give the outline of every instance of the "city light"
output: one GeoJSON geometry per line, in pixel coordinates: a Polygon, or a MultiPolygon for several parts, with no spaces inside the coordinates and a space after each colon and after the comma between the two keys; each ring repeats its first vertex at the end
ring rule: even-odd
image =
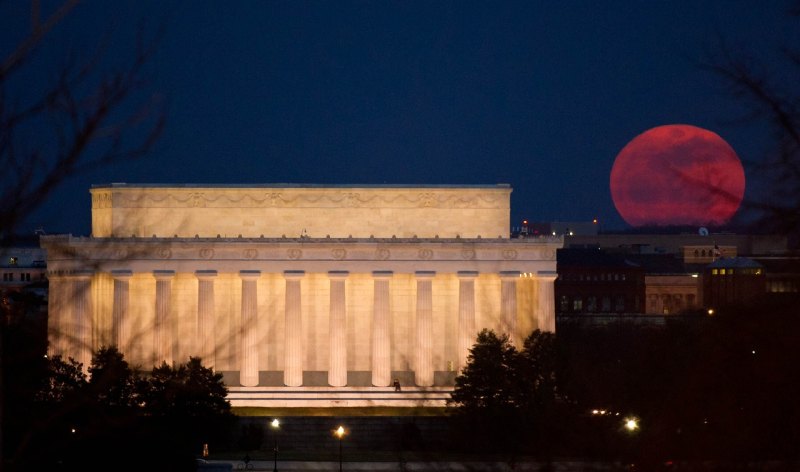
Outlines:
{"type": "Polygon", "coordinates": [[[639,428],[638,420],[635,418],[626,418],[624,421],[624,425],[627,430],[632,432],[638,430],[639,428]]]}

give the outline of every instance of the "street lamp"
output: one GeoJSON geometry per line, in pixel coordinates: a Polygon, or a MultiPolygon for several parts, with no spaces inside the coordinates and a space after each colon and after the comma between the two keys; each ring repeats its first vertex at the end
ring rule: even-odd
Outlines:
{"type": "Polygon", "coordinates": [[[339,441],[339,471],[342,472],[342,439],[345,434],[345,430],[343,426],[339,426],[335,433],[339,441]]]}
{"type": "Polygon", "coordinates": [[[277,435],[280,425],[279,419],[275,418],[270,424],[273,430],[274,440],[274,467],[273,472],[277,472],[277,460],[278,452],[277,435]]]}
{"type": "Polygon", "coordinates": [[[628,431],[633,432],[639,429],[638,419],[631,417],[629,418],[625,418],[624,422],[624,426],[628,431]]]}

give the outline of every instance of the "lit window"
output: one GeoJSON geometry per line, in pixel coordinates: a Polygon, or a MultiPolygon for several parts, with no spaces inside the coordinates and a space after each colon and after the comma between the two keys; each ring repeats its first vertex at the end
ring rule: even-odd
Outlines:
{"type": "Polygon", "coordinates": [[[726,269],[720,269],[719,272],[720,275],[726,275],[726,269]]]}
{"type": "Polygon", "coordinates": [[[16,266],[18,263],[18,258],[16,257],[10,257],[9,260],[9,265],[14,266],[16,266]]]}
{"type": "Polygon", "coordinates": [[[573,300],[573,311],[581,311],[582,309],[582,299],[578,298],[577,298],[573,300]]]}
{"type": "Polygon", "coordinates": [[[718,269],[712,269],[712,275],[718,275],[718,271],[719,273],[718,269]]]}

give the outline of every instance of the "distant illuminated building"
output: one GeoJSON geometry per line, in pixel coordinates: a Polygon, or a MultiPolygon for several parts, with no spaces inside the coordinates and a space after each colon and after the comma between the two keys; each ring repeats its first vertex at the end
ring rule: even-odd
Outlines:
{"type": "Polygon", "coordinates": [[[610,254],[597,249],[564,248],[559,250],[557,255],[558,277],[555,286],[557,312],[561,314],[583,313],[590,314],[631,313],[643,313],[643,302],[645,295],[645,271],[640,265],[619,254],[610,254]]]}
{"type": "Polygon", "coordinates": [[[50,353],[70,356],[88,366],[92,352],[103,345],[116,344],[130,363],[145,368],[162,363],[184,362],[195,355],[224,376],[232,406],[290,406],[445,405],[457,371],[463,367],[477,333],[485,327],[508,335],[518,346],[533,329],[555,331],[554,281],[556,276],[556,251],[563,245],[562,237],[509,238],[510,186],[503,184],[489,186],[143,185],[112,184],[92,187],[92,237],[42,236],[50,282],[50,353]],[[390,383],[396,378],[403,384],[402,393],[395,393],[390,383]]]}
{"type": "Polygon", "coordinates": [[[750,301],[766,292],[766,277],[764,266],[750,258],[740,257],[723,257],[706,266],[704,274],[704,304],[708,307],[717,307],[750,301]]]}

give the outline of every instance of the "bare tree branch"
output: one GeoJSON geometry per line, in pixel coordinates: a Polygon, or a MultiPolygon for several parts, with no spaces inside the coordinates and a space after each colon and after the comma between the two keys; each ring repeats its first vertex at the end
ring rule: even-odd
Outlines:
{"type": "MultiPolygon", "coordinates": [[[[797,85],[800,78],[800,51],[789,45],[778,47],[776,51],[785,64],[772,64],[779,69],[767,70],[765,58],[759,59],[749,56],[745,50],[731,48],[721,39],[718,52],[699,66],[721,78],[733,98],[744,104],[746,108],[745,122],[766,123],[772,132],[773,145],[764,151],[764,155],[753,167],[757,177],[761,178],[768,184],[769,194],[745,201],[745,206],[758,214],[756,224],[760,227],[784,233],[794,238],[800,238],[800,90],[797,85]]],[[[800,18],[800,2],[786,12],[794,20],[800,18]]]]}
{"type": "Polygon", "coordinates": [[[69,177],[117,162],[139,158],[150,150],[161,134],[165,120],[164,103],[158,94],[142,95],[147,86],[145,68],[157,50],[164,33],[163,25],[152,37],[147,35],[145,25],[139,25],[133,54],[122,68],[109,71],[103,71],[103,60],[109,56],[110,37],[103,37],[83,62],[74,55],[69,55],[53,80],[35,97],[12,96],[11,81],[16,72],[21,71],[56,25],[66,20],[78,1],[66,0],[42,22],[39,1],[31,2],[31,31],[0,64],[0,199],[4,202],[0,212],[0,235],[11,236],[21,221],[44,203],[61,183],[69,177]]]}

